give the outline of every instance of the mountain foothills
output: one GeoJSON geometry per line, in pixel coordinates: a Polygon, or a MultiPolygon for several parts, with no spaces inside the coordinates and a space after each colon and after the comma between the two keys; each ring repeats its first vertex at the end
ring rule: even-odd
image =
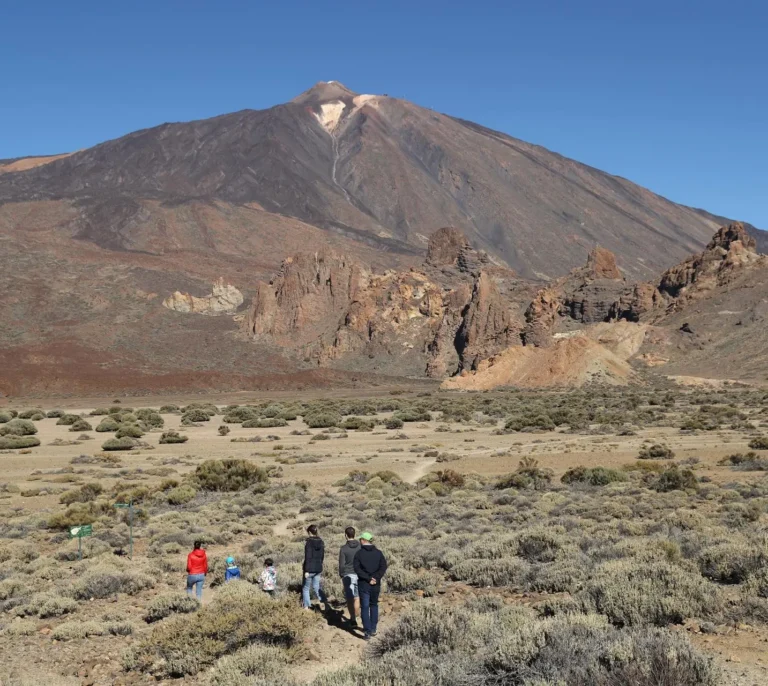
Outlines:
{"type": "Polygon", "coordinates": [[[751,227],[671,202],[633,184],[494,131],[385,96],[357,95],[336,82],[321,83],[288,103],[261,111],[248,110],[201,121],[163,125],[67,155],[0,161],[0,284],[5,290],[0,337],[0,391],[4,394],[169,391],[375,383],[394,376],[429,377],[451,388],[482,389],[500,385],[547,386],[639,380],[648,372],[763,380],[768,372],[766,258],[759,254],[765,234],[751,227]]]}

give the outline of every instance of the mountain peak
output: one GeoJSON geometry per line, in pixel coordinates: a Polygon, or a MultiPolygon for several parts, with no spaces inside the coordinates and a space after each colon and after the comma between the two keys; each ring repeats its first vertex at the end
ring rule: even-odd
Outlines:
{"type": "Polygon", "coordinates": [[[339,82],[333,81],[321,81],[302,93],[292,100],[292,102],[302,104],[314,104],[347,98],[355,97],[357,94],[339,82]]]}

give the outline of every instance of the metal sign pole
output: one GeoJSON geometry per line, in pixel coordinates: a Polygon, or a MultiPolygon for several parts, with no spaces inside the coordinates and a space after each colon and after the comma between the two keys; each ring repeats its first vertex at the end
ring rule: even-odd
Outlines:
{"type": "Polygon", "coordinates": [[[133,507],[133,498],[131,498],[129,502],[129,559],[133,560],[133,516],[134,512],[133,507]]]}
{"type": "Polygon", "coordinates": [[[82,561],[82,537],[78,535],[78,550],[79,560],[82,561]]]}

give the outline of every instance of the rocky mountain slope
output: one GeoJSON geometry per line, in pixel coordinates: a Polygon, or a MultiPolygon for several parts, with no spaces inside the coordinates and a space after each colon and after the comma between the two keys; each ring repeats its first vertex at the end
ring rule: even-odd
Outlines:
{"type": "MultiPolygon", "coordinates": [[[[320,83],[290,102],[262,111],[247,110],[195,122],[167,124],[141,131],[27,169],[0,175],[0,203],[52,201],[58,203],[58,222],[71,228],[73,235],[108,249],[164,254],[182,249],[222,252],[220,227],[235,215],[256,235],[260,229],[260,210],[342,234],[378,248],[403,254],[423,254],[429,235],[442,226],[456,226],[498,264],[508,266],[524,276],[552,278],[580,264],[586,251],[599,244],[621,256],[622,270],[634,277],[648,277],[703,246],[718,224],[711,216],[671,202],[631,183],[497,132],[387,96],[358,95],[336,82],[320,83]]],[[[255,258],[263,262],[276,257],[257,246],[251,246],[255,258]]]]}
{"type": "Polygon", "coordinates": [[[590,381],[624,383],[641,378],[643,368],[668,366],[677,373],[709,357],[709,368],[699,371],[703,376],[720,376],[725,371],[743,378],[739,365],[753,358],[757,374],[767,364],[766,349],[767,257],[757,254],[755,242],[741,224],[721,227],[704,250],[669,269],[653,282],[629,282],[619,271],[613,253],[598,247],[589,254],[586,264],[548,285],[522,279],[511,271],[493,266],[485,254],[476,252],[457,229],[442,229],[431,236],[426,262],[405,272],[372,273],[365,266],[339,255],[314,253],[287,259],[271,283],[260,283],[242,327],[256,343],[292,349],[307,362],[321,366],[446,378],[445,387],[477,390],[504,385],[541,387],[580,384],[590,381]],[[738,322],[742,350],[736,350],[731,332],[717,325],[719,316],[745,314],[738,322]],[[720,302],[752,303],[750,310],[711,310],[720,302]],[[712,365],[712,351],[721,351],[717,365],[712,365]],[[677,324],[682,315],[697,323],[677,324]],[[699,326],[705,327],[707,335],[696,333],[699,326]]]}
{"type": "MultiPolygon", "coordinates": [[[[744,321],[760,320],[759,286],[737,288],[703,264],[688,264],[659,284],[658,274],[703,248],[721,222],[715,215],[677,205],[631,183],[502,134],[394,98],[355,94],[336,82],[321,83],[291,101],[263,111],[247,110],[196,122],[165,124],[73,153],[0,161],[0,285],[6,294],[0,309],[0,393],[39,393],[230,389],[285,383],[291,373],[296,384],[369,382],[375,375],[466,378],[505,350],[557,348],[555,336],[614,319],[645,323],[671,297],[670,288],[692,292],[714,283],[701,303],[713,302],[714,292],[731,294],[721,311],[742,312],[740,293],[754,293],[754,301],[725,355],[751,331],[744,321]]],[[[671,338],[693,364],[701,339],[671,338]]],[[[689,324],[702,332],[721,319],[706,319],[706,307],[700,324],[692,313],[689,324]]],[[[675,353],[652,352],[678,370],[675,353]]],[[[689,310],[668,312],[669,321],[689,310]]],[[[761,354],[750,364],[761,370],[761,354]]]]}

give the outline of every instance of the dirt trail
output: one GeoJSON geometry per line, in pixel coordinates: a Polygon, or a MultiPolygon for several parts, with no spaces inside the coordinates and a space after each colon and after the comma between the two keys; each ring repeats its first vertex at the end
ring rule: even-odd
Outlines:
{"type": "Polygon", "coordinates": [[[279,537],[284,536],[290,536],[291,534],[290,526],[296,522],[304,522],[307,518],[307,513],[302,513],[296,512],[292,517],[280,520],[274,525],[273,531],[274,535],[279,537]]]}

